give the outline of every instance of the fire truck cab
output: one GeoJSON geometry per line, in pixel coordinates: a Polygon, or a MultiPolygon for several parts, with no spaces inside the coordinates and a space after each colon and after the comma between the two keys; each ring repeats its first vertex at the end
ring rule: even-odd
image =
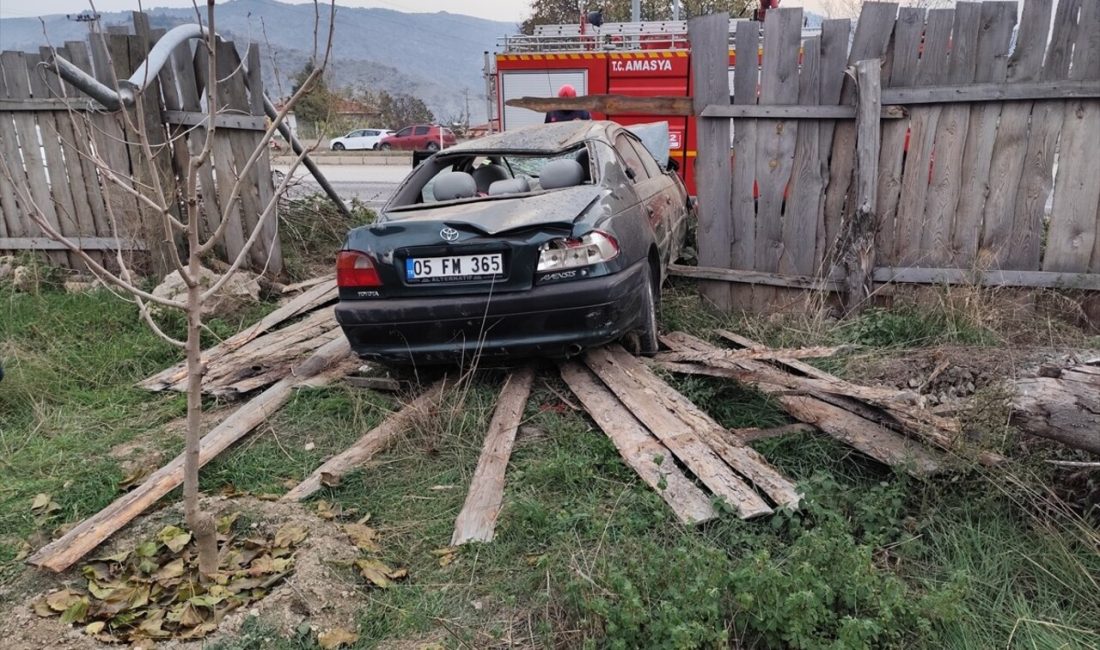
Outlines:
{"type": "MultiPolygon", "coordinates": [[[[598,28],[583,22],[579,24],[537,26],[533,35],[506,36],[500,39],[493,67],[485,72],[490,77],[491,103],[495,111],[489,122],[495,129],[507,130],[542,122],[544,113],[506,105],[507,100],[526,96],[554,97],[562,84],[571,84],[579,95],[606,94],[636,96],[691,96],[690,50],[686,21],[604,23],[598,28]]],[[[696,131],[693,119],[680,115],[636,114],[607,114],[592,112],[593,119],[610,119],[624,125],[661,121],[669,122],[670,160],[675,161],[689,192],[694,194],[696,131]]],[[[732,96],[735,57],[733,42],[736,20],[730,20],[729,87],[732,96]]],[[[750,54],[759,66],[760,51],[750,54]]],[[[804,30],[804,37],[819,30],[804,30]]]]}

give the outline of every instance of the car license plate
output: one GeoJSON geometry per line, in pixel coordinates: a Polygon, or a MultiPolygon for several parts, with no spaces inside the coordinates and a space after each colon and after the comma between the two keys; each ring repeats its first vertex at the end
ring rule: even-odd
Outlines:
{"type": "Polygon", "coordinates": [[[499,252],[490,254],[468,255],[424,258],[406,258],[406,279],[411,282],[436,281],[467,281],[497,278],[503,276],[503,256],[499,252]]]}

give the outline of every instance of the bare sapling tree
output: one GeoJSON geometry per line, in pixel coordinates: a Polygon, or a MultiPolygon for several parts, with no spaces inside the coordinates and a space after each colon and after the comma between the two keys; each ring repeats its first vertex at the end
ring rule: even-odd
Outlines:
{"type": "MultiPolygon", "coordinates": [[[[205,32],[198,47],[206,49],[205,118],[199,126],[167,138],[166,143],[154,146],[146,129],[164,127],[159,124],[147,124],[143,103],[159,99],[137,91],[133,105],[123,104],[119,113],[135,141],[131,141],[131,169],[115,169],[95,144],[107,136],[85,114],[76,110],[73,101],[68,102],[68,114],[76,129],[78,142],[62,142],[67,155],[78,155],[95,164],[113,236],[121,242],[122,226],[135,220],[114,197],[123,198],[159,216],[160,226],[172,263],[187,289],[183,299],[166,298],[143,289],[120,245],[115,249],[112,262],[91,255],[49,222],[43,209],[26,190],[16,196],[24,210],[45,235],[63,245],[81,261],[91,273],[118,296],[136,304],[141,318],[159,338],[184,351],[186,359],[187,401],[183,484],[185,520],[198,548],[199,572],[209,577],[218,571],[218,551],[214,518],[199,506],[200,443],[202,434],[202,382],[204,373],[200,337],[204,329],[203,306],[226,284],[248,258],[276,211],[277,203],[303,159],[318,143],[297,154],[269,201],[259,207],[261,211],[240,252],[212,279],[202,260],[212,254],[234,216],[234,209],[255,165],[267,152],[273,136],[295,105],[323,74],[331,51],[335,6],[330,4],[323,52],[317,52],[317,32],[322,27],[320,11],[315,11],[313,70],[269,123],[246,162],[231,179],[218,175],[217,183],[232,183],[227,200],[222,203],[216,229],[203,228],[203,211],[218,210],[213,201],[203,201],[200,194],[200,171],[210,165],[218,129],[219,104],[214,0],[206,0],[205,32]],[[201,137],[201,149],[189,158],[181,183],[166,183],[155,161],[165,147],[185,146],[181,138],[201,137]],[[181,340],[170,335],[156,321],[151,306],[178,310],[186,316],[186,336],[181,340]],[[139,166],[146,167],[139,180],[139,166]]],[[[0,159],[0,170],[12,180],[16,170],[11,162],[0,159]]],[[[201,24],[204,15],[195,4],[196,16],[201,24]]],[[[115,91],[120,93],[121,85],[115,78],[115,91]]],[[[40,74],[53,74],[42,67],[40,74]]],[[[55,132],[42,137],[58,137],[55,132]]],[[[62,95],[68,94],[62,83],[62,95]]]]}

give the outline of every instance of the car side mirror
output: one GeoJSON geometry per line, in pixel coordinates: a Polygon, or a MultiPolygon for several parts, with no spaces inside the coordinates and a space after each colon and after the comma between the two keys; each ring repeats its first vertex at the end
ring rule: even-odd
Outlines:
{"type": "Polygon", "coordinates": [[[666,168],[669,171],[674,172],[678,172],[680,166],[678,162],[673,158],[669,158],[666,168]]]}

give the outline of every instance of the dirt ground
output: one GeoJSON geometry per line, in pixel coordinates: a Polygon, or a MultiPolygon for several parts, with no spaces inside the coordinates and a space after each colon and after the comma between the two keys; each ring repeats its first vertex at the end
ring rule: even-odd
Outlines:
{"type": "MultiPolygon", "coordinates": [[[[239,511],[260,533],[271,534],[284,524],[293,523],[309,529],[309,535],[295,551],[295,571],[266,597],[247,608],[233,612],[222,621],[217,631],[204,639],[189,642],[169,641],[157,644],[157,648],[168,650],[198,650],[213,641],[234,637],[248,616],[257,616],[278,626],[280,634],[291,635],[304,623],[321,632],[337,627],[355,630],[355,614],[367,600],[365,584],[358,580],[350,566],[359,554],[337,523],[323,519],[298,504],[262,501],[249,497],[220,498],[210,497],[205,506],[219,516],[239,511]]],[[[83,585],[79,565],[58,576],[29,568],[11,583],[0,588],[0,602],[13,603],[6,616],[0,618],[0,638],[4,639],[3,647],[9,650],[99,650],[119,646],[101,643],[83,634],[81,626],[64,625],[55,617],[43,618],[36,615],[30,604],[41,595],[67,584],[83,585]]],[[[124,549],[152,536],[166,524],[179,524],[183,518],[181,505],[175,505],[145,516],[113,538],[96,554],[108,554],[124,549]]]]}

